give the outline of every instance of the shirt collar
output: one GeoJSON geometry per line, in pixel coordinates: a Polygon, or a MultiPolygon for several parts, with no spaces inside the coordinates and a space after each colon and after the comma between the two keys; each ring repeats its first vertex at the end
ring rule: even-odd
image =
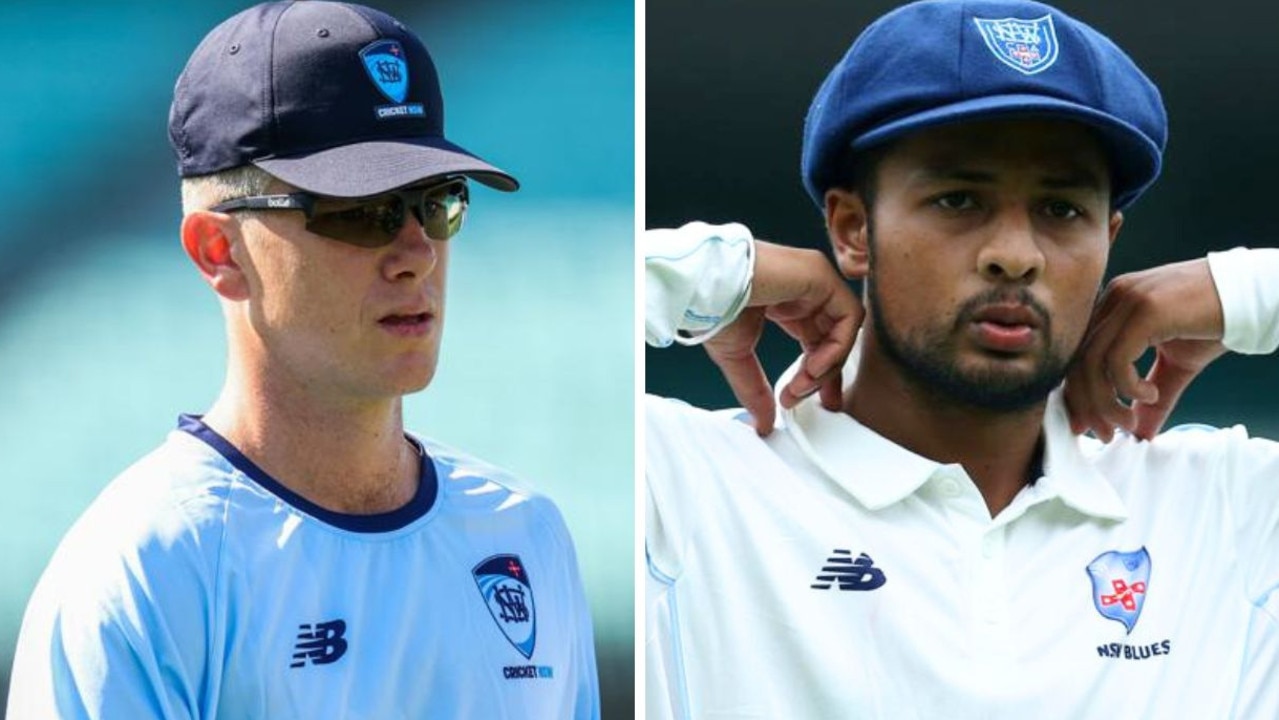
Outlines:
{"type": "Polygon", "coordinates": [[[1044,475],[1037,484],[1046,497],[1056,496],[1065,504],[1083,514],[1099,518],[1121,521],[1128,517],[1127,508],[1114,487],[1089,459],[1082,445],[1097,442],[1077,435],[1070,430],[1068,415],[1061,389],[1057,388],[1050,396],[1044,419],[1045,452],[1044,475]]]}
{"type": "MultiPolygon", "coordinates": [[[[781,410],[783,425],[807,458],[869,510],[883,509],[914,494],[941,469],[951,467],[919,455],[886,439],[845,413],[828,411],[821,407],[817,395],[803,399],[795,408],[781,410]]],[[[1057,499],[1082,514],[1103,519],[1122,520],[1127,517],[1126,507],[1114,488],[1086,457],[1079,438],[1070,429],[1062,393],[1059,387],[1049,396],[1044,419],[1045,454],[1044,475],[1034,486],[1038,500],[1057,499]]],[[[850,354],[843,369],[843,376],[849,384],[855,376],[861,348],[860,341],[850,354]]],[[[776,382],[775,387],[780,390],[798,370],[801,360],[797,360],[776,382]]]]}

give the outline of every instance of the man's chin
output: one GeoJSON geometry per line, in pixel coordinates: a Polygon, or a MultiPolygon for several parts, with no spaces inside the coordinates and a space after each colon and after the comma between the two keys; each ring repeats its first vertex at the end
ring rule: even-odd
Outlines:
{"type": "Polygon", "coordinates": [[[385,393],[389,395],[407,395],[422,391],[432,382],[436,371],[436,364],[432,362],[428,364],[416,364],[406,367],[396,367],[387,371],[382,377],[385,393]]]}
{"type": "Polygon", "coordinates": [[[980,372],[967,372],[932,378],[931,385],[941,393],[964,405],[984,410],[998,412],[1011,412],[1027,409],[1044,402],[1052,391],[1062,382],[1064,374],[1060,372],[1040,372],[1014,371],[988,368],[980,372]]]}
{"type": "Polygon", "coordinates": [[[948,342],[927,342],[925,337],[913,342],[903,342],[881,324],[875,324],[875,337],[884,354],[918,387],[945,403],[987,412],[1018,412],[1042,403],[1064,378],[1066,364],[1045,348],[1035,348],[1020,352],[999,352],[952,339],[948,342]]]}

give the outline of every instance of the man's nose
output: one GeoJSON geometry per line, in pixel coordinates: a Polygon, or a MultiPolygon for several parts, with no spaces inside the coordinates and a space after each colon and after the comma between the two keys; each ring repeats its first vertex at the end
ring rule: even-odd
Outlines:
{"type": "Polygon", "coordinates": [[[439,260],[439,250],[436,243],[443,242],[429,237],[415,212],[406,212],[403,224],[390,245],[394,251],[387,259],[387,274],[392,279],[403,277],[427,277],[433,272],[439,260]]]}
{"type": "Polygon", "coordinates": [[[1004,212],[991,227],[991,234],[978,255],[979,271],[987,280],[1024,283],[1028,284],[1034,282],[1043,269],[1045,260],[1030,212],[1020,210],[1004,212]]]}

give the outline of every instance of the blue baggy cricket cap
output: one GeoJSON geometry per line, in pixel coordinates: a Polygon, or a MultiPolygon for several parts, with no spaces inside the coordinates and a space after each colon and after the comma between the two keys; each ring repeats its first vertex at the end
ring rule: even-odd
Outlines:
{"type": "Polygon", "coordinates": [[[176,84],[170,113],[169,134],[181,178],[194,177],[251,164],[307,192],[338,197],[359,197],[377,194],[436,176],[463,175],[500,190],[514,191],[519,183],[512,176],[445,138],[443,101],[435,65],[420,39],[392,16],[361,5],[319,0],[262,3],[229,18],[211,31],[193,53],[176,84]]]}
{"type": "Polygon", "coordinates": [[[867,27],[817,90],[805,123],[801,164],[805,188],[820,208],[825,191],[848,182],[850,165],[857,152],[867,150],[925,128],[968,121],[1006,117],[1045,117],[1073,120],[1095,128],[1110,161],[1113,206],[1120,210],[1135,201],[1158,177],[1167,140],[1167,117],[1158,89],[1121,49],[1099,32],[1051,6],[1026,0],[923,0],[895,9],[867,27]]]}

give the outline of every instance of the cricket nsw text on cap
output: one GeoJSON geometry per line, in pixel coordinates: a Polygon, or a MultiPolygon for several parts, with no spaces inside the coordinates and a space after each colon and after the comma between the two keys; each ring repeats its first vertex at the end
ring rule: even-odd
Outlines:
{"type": "Polygon", "coordinates": [[[380,193],[434,176],[464,174],[499,190],[516,190],[516,179],[444,138],[444,107],[435,66],[422,42],[400,22],[379,11],[359,5],[319,0],[263,3],[235,15],[212,30],[195,50],[176,84],[168,132],[178,160],[179,176],[192,178],[252,163],[300,189],[323,195],[357,197],[380,193]]]}
{"type": "Polygon", "coordinates": [[[806,189],[820,208],[825,190],[845,182],[850,155],[930,126],[1003,116],[1055,117],[1079,121],[1097,129],[1111,163],[1113,203],[1118,210],[1132,203],[1158,176],[1167,139],[1167,117],[1157,88],[1122,50],[1094,29],[1050,6],[1027,0],[923,0],[887,13],[864,31],[819,88],[806,118],[802,156],[802,173],[806,189]]]}

